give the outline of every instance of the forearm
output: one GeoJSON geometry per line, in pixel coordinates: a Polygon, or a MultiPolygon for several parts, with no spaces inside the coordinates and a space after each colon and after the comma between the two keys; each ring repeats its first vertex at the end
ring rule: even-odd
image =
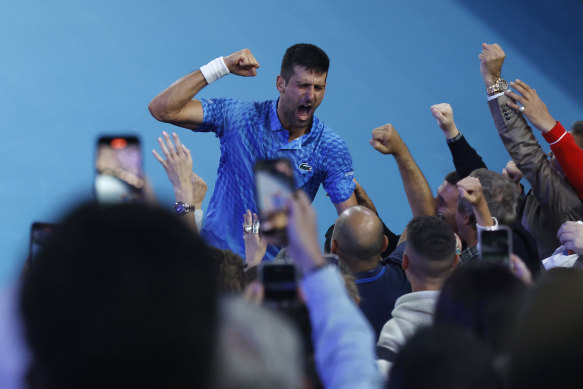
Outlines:
{"type": "Polygon", "coordinates": [[[483,227],[487,227],[492,226],[495,224],[493,220],[486,201],[484,200],[473,206],[474,215],[476,219],[476,223],[483,227]]]}
{"type": "Polygon", "coordinates": [[[481,168],[487,168],[481,157],[477,152],[467,141],[463,135],[459,134],[461,136],[452,142],[450,138],[448,140],[448,144],[455,168],[460,180],[466,177],[474,170],[481,168]]]}
{"type": "Polygon", "coordinates": [[[200,125],[202,121],[202,108],[199,102],[192,99],[208,84],[200,70],[198,70],[185,76],[174,83],[167,88],[152,100],[149,106],[149,111],[157,120],[179,125],[188,119],[192,121],[192,117],[187,118],[186,111],[194,109],[200,109],[200,118],[196,117],[194,122],[190,124],[200,125]]]}
{"type": "Polygon", "coordinates": [[[540,183],[539,179],[541,175],[550,175],[550,166],[547,160],[546,154],[539,145],[524,117],[515,111],[506,104],[510,99],[506,96],[502,95],[495,99],[488,102],[489,107],[496,127],[503,143],[512,159],[534,189],[540,183]]]}
{"type": "Polygon", "coordinates": [[[433,195],[427,182],[423,174],[414,160],[405,144],[399,153],[395,153],[394,156],[397,163],[405,191],[413,216],[435,215],[435,208],[433,195]]]}

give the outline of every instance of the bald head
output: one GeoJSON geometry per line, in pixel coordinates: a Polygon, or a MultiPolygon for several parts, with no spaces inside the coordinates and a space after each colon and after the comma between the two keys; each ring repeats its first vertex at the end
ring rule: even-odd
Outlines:
{"type": "Polygon", "coordinates": [[[365,261],[373,259],[377,261],[380,254],[385,248],[386,242],[382,223],[376,214],[367,208],[362,206],[354,206],[343,211],[339,216],[335,224],[332,240],[333,249],[342,259],[365,261]]]}

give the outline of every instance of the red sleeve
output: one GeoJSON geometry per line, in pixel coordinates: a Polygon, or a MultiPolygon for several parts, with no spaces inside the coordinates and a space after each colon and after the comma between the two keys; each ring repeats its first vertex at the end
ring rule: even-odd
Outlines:
{"type": "Polygon", "coordinates": [[[576,191],[579,197],[583,200],[583,150],[577,146],[574,139],[571,134],[567,132],[558,120],[556,124],[549,132],[543,134],[544,139],[549,143],[552,150],[563,170],[567,179],[576,191]]]}

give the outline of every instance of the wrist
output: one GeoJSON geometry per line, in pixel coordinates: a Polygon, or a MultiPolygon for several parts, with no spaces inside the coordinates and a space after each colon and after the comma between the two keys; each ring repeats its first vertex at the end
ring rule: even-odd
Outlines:
{"type": "Polygon", "coordinates": [[[482,75],[486,88],[487,88],[493,84],[499,77],[500,79],[500,73],[496,74],[487,73],[482,75]]]}
{"type": "Polygon", "coordinates": [[[203,76],[207,82],[207,84],[211,84],[213,82],[226,75],[230,74],[229,69],[225,63],[224,58],[221,56],[211,61],[207,64],[201,67],[200,70],[203,76]]]}
{"type": "Polygon", "coordinates": [[[546,133],[547,133],[552,130],[555,126],[557,122],[550,116],[546,119],[538,126],[537,127],[543,134],[546,133]]]}
{"type": "Polygon", "coordinates": [[[447,140],[453,139],[454,138],[460,134],[460,133],[454,123],[452,126],[450,126],[444,130],[444,134],[447,140]]]}
{"type": "MultiPolygon", "coordinates": [[[[191,204],[196,205],[194,201],[193,200],[193,195],[192,191],[186,189],[176,188],[175,189],[175,196],[176,202],[183,202],[191,204]]],[[[199,209],[199,207],[196,208],[199,209]]]]}
{"type": "Polygon", "coordinates": [[[494,226],[494,222],[491,216],[487,203],[484,200],[474,206],[474,212],[476,219],[476,223],[484,227],[494,226]]]}

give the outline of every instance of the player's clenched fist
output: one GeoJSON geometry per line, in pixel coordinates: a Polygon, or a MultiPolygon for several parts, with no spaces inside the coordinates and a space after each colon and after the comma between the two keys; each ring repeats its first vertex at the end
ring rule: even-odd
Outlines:
{"type": "Polygon", "coordinates": [[[255,70],[261,66],[259,64],[249,49],[243,49],[228,56],[224,58],[225,64],[229,70],[230,73],[242,76],[248,77],[257,75],[257,70],[255,70]]]}

